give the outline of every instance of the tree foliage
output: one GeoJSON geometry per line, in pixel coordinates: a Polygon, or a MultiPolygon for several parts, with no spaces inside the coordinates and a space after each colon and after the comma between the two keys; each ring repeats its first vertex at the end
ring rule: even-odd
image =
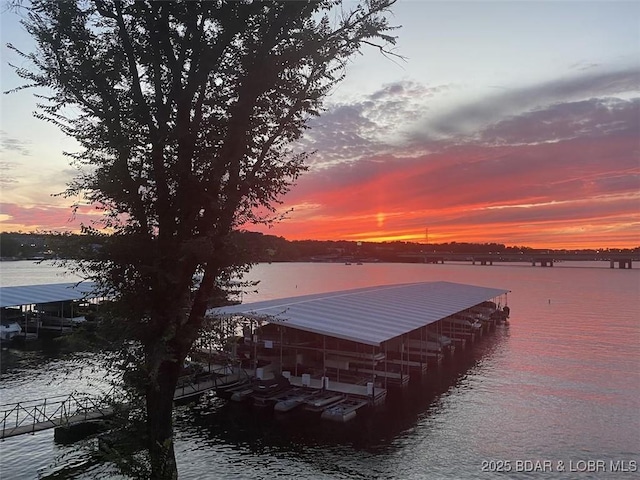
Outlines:
{"type": "Polygon", "coordinates": [[[344,76],[346,63],[366,42],[383,50],[394,43],[385,15],[394,0],[367,0],[348,9],[336,0],[304,1],[184,1],[168,2],[97,0],[64,1],[32,0],[22,23],[38,44],[34,53],[19,52],[31,65],[15,69],[30,87],[46,87],[36,116],[55,124],[82,147],[70,155],[79,172],[64,194],[80,199],[75,208],[91,205],[102,212],[97,223],[83,226],[85,232],[100,238],[100,248],[81,264],[85,276],[94,280],[120,304],[123,330],[140,348],[142,363],[139,368],[146,400],[150,459],[153,478],[174,478],[177,474],[173,452],[171,416],[172,398],[181,365],[199,333],[211,298],[224,289],[224,281],[242,272],[248,262],[233,242],[232,231],[247,224],[277,220],[274,207],[304,170],[308,154],[295,151],[291,146],[304,133],[308,119],[321,113],[323,99],[344,76]]]}

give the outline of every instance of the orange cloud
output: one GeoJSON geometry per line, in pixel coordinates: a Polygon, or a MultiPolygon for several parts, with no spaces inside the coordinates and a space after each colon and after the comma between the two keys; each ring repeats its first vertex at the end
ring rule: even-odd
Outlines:
{"type": "Polygon", "coordinates": [[[88,206],[82,207],[73,216],[71,207],[64,207],[48,205],[40,205],[24,206],[7,203],[0,203],[0,231],[6,232],[17,231],[29,232],[42,231],[73,232],[79,232],[82,223],[89,224],[102,213],[88,206]]]}
{"type": "Polygon", "coordinates": [[[307,174],[292,192],[285,206],[294,208],[288,219],[265,232],[293,239],[388,241],[393,240],[424,241],[429,227],[429,242],[496,242],[537,247],[634,247],[640,244],[640,167],[637,160],[637,139],[629,137],[568,140],[554,143],[500,147],[469,145],[415,158],[379,158],[348,165],[339,165],[307,174]],[[314,206],[300,211],[295,210],[295,203],[314,206]]]}

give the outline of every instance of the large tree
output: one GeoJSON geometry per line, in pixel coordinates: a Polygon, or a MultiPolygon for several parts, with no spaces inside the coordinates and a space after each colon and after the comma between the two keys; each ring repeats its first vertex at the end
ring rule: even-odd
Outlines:
{"type": "Polygon", "coordinates": [[[96,282],[120,304],[123,329],[141,350],[143,361],[139,371],[146,400],[149,455],[153,478],[176,478],[177,474],[172,436],[172,399],[182,364],[202,328],[205,312],[226,278],[247,263],[234,247],[232,231],[249,223],[273,221],[277,202],[304,169],[307,155],[291,149],[310,117],[320,114],[322,100],[343,77],[346,63],[365,43],[384,49],[395,42],[385,16],[394,0],[368,0],[343,6],[339,0],[166,2],[98,0],[70,1],[31,0],[23,24],[38,44],[33,53],[21,53],[31,65],[15,69],[31,86],[47,88],[37,115],[54,123],[81,145],[80,151],[70,154],[80,171],[66,193],[102,210],[102,223],[83,226],[86,232],[105,236],[95,258],[83,263],[86,276],[96,282]]]}

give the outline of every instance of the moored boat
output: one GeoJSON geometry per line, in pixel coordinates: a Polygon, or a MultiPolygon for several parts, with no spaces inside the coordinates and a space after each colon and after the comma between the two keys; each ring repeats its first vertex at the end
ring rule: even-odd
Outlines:
{"type": "Polygon", "coordinates": [[[508,324],[508,319],[510,315],[510,309],[509,307],[505,305],[502,309],[498,309],[492,314],[492,318],[494,318],[497,324],[508,324]]]}
{"type": "Polygon", "coordinates": [[[8,321],[6,322],[2,322],[0,329],[0,341],[3,343],[7,343],[12,341],[22,334],[22,329],[19,323],[15,321],[8,321]]]}
{"type": "Polygon", "coordinates": [[[254,400],[254,406],[263,407],[274,405],[276,401],[276,397],[281,394],[285,393],[291,389],[291,385],[288,379],[281,375],[277,375],[272,378],[266,379],[255,379],[252,384],[252,396],[254,400]]]}
{"type": "Polygon", "coordinates": [[[322,419],[345,423],[356,417],[358,409],[365,407],[368,403],[366,400],[350,398],[345,398],[345,399],[327,408],[322,412],[321,417],[322,419]]]}
{"type": "Polygon", "coordinates": [[[318,395],[321,391],[312,391],[301,388],[295,388],[277,397],[274,407],[274,411],[284,413],[295,409],[313,397],[318,395]]]}
{"type": "Polygon", "coordinates": [[[346,398],[344,394],[336,394],[332,392],[324,392],[323,394],[313,398],[305,401],[305,409],[309,411],[316,412],[321,412],[327,408],[336,404],[342,401],[346,398]]]}
{"type": "Polygon", "coordinates": [[[241,402],[248,401],[251,397],[252,392],[253,394],[253,388],[249,385],[245,386],[241,386],[231,392],[230,400],[236,402],[241,402]]]}
{"type": "Polygon", "coordinates": [[[455,351],[455,345],[453,340],[445,335],[430,331],[427,331],[427,339],[438,344],[445,355],[452,355],[455,351]]]}
{"type": "Polygon", "coordinates": [[[467,316],[463,314],[457,314],[446,318],[442,320],[443,324],[448,325],[456,329],[459,329],[464,331],[477,332],[481,330],[482,326],[481,322],[473,317],[467,316]]]}
{"type": "Polygon", "coordinates": [[[227,399],[231,399],[232,395],[237,391],[245,389],[250,387],[250,380],[247,376],[243,378],[237,379],[225,384],[217,385],[215,389],[217,396],[221,398],[227,399]]]}

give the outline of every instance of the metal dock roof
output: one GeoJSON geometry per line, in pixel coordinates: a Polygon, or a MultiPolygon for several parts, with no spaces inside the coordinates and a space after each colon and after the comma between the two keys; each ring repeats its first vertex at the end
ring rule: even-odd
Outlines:
{"type": "Polygon", "coordinates": [[[509,290],[439,281],[406,284],[386,285],[302,296],[215,308],[209,311],[208,315],[241,315],[273,322],[283,322],[284,325],[315,333],[377,346],[386,341],[437,321],[485,301],[509,292],[509,290]]]}
{"type": "Polygon", "coordinates": [[[28,305],[39,303],[45,303],[78,300],[89,298],[94,298],[98,295],[94,294],[95,286],[94,282],[85,282],[81,283],[74,282],[70,283],[62,283],[35,285],[15,286],[0,287],[0,308],[15,306],[28,305]]]}

